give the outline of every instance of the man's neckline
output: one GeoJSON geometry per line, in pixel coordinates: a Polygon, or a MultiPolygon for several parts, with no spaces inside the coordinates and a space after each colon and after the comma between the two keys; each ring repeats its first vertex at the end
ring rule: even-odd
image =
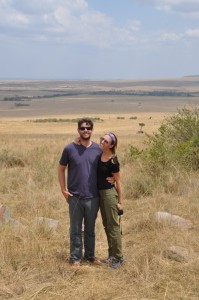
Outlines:
{"type": "Polygon", "coordinates": [[[92,146],[93,142],[91,140],[90,142],[87,146],[83,144],[80,142],[80,145],[87,149],[88,148],[90,148],[92,146]]]}

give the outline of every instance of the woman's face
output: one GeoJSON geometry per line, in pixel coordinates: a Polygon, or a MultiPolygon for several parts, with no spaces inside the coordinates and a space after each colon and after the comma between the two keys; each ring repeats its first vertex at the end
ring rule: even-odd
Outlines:
{"type": "Polygon", "coordinates": [[[105,134],[104,136],[100,138],[100,146],[102,150],[107,149],[108,149],[112,148],[113,144],[112,146],[112,140],[110,136],[105,134]]]}

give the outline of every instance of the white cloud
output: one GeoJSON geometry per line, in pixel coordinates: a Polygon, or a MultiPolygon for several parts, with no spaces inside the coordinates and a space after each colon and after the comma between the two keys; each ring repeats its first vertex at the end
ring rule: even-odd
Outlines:
{"type": "Polygon", "coordinates": [[[129,29],[133,31],[139,31],[140,29],[140,25],[141,25],[140,21],[134,20],[129,20],[127,24],[129,29]]]}
{"type": "Polygon", "coordinates": [[[183,35],[182,34],[170,33],[165,33],[161,34],[161,35],[159,39],[161,41],[180,41],[178,40],[182,39],[183,35]]]}
{"type": "Polygon", "coordinates": [[[29,23],[29,18],[26,16],[22,14],[15,12],[17,13],[10,14],[7,19],[8,21],[13,23],[16,26],[25,26],[29,25],[30,21],[29,23]]]}
{"type": "Polygon", "coordinates": [[[193,40],[194,42],[194,39],[198,39],[199,37],[199,28],[195,28],[197,29],[187,29],[186,31],[179,33],[178,34],[173,32],[169,32],[159,33],[159,37],[156,40],[163,42],[174,42],[183,41],[187,41],[187,38],[189,38],[193,40]]]}
{"type": "Polygon", "coordinates": [[[181,15],[185,17],[198,18],[199,18],[199,0],[130,0],[133,1],[131,2],[136,1],[141,4],[153,5],[157,10],[162,11],[166,13],[173,13],[181,15]]]}
{"type": "MultiPolygon", "coordinates": [[[[15,7],[16,10],[20,10],[22,12],[26,14],[38,14],[46,12],[49,13],[53,12],[56,8],[57,7],[61,6],[66,7],[70,10],[81,10],[87,8],[88,4],[85,0],[35,0],[30,1],[24,0],[17,1],[13,0],[8,0],[9,6],[11,7],[15,7]]],[[[0,4],[1,2],[1,0],[0,0],[0,4]]]]}
{"type": "Polygon", "coordinates": [[[195,17],[195,18],[199,17],[199,0],[155,0],[153,1],[152,1],[156,6],[157,9],[163,11],[171,13],[175,13],[180,14],[184,16],[195,17]]]}
{"type": "MultiPolygon", "coordinates": [[[[70,44],[79,43],[101,48],[106,48],[115,47],[124,49],[137,43],[143,44],[152,43],[156,41],[169,41],[173,42],[178,41],[186,37],[193,38],[197,37],[197,30],[188,30],[185,34],[174,32],[165,32],[160,34],[157,39],[157,33],[148,32],[144,35],[141,29],[141,21],[134,19],[128,20],[126,24],[122,26],[116,25],[111,17],[106,14],[96,10],[92,10],[89,6],[86,0],[22,0],[18,1],[14,0],[0,0],[0,33],[5,32],[6,36],[13,36],[41,42],[49,42],[70,44]]],[[[199,14],[199,0],[136,0],[139,2],[151,3],[155,7],[168,13],[185,13],[187,8],[189,16],[199,14]]]]}
{"type": "Polygon", "coordinates": [[[13,35],[13,33],[21,37],[20,26],[23,27],[23,38],[32,39],[40,41],[49,41],[69,43],[78,43],[78,42],[105,48],[117,45],[122,41],[128,44],[134,42],[134,32],[139,31],[140,26],[140,22],[136,20],[129,20],[125,28],[116,26],[111,18],[107,15],[99,11],[92,10],[88,7],[88,3],[84,0],[34,0],[30,1],[24,0],[17,1],[13,0],[0,0],[0,30],[6,32],[6,35],[13,35]]]}
{"type": "Polygon", "coordinates": [[[199,29],[188,29],[187,31],[186,29],[185,35],[189,37],[199,38],[199,29]]]}

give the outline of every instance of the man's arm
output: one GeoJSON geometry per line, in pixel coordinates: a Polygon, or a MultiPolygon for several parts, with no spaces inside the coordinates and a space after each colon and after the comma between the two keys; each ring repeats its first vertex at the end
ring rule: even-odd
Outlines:
{"type": "Polygon", "coordinates": [[[66,166],[64,166],[60,164],[59,163],[58,170],[58,178],[61,190],[61,191],[63,195],[66,200],[67,201],[68,201],[68,197],[73,195],[69,193],[66,188],[65,183],[65,172],[66,166]]]}

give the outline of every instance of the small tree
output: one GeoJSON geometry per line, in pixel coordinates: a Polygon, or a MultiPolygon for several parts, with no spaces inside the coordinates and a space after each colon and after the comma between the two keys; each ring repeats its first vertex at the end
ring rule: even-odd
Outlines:
{"type": "Polygon", "coordinates": [[[141,129],[146,125],[143,123],[139,123],[140,129],[138,132],[139,133],[143,133],[145,132],[141,129]]]}

